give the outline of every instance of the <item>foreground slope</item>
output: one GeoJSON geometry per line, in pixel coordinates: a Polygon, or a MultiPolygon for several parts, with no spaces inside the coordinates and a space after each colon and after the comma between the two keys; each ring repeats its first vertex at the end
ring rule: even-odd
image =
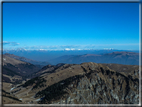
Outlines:
{"type": "MultiPolygon", "coordinates": [[[[43,71],[46,71],[48,68],[47,72],[44,72],[40,71],[41,72],[39,76],[32,79],[19,86],[14,88],[11,92],[12,93],[19,99],[22,99],[22,103],[32,103],[51,104],[49,103],[56,104],[138,104],[139,102],[139,73],[138,66],[131,70],[130,70],[128,74],[127,75],[124,71],[123,73],[111,69],[107,66],[102,64],[98,64],[91,62],[87,63],[77,64],[65,64],[60,66],[56,69],[49,69],[49,68],[53,66],[48,66],[43,69],[43,71]]],[[[120,67],[122,67],[121,64],[120,67]]]]}
{"type": "Polygon", "coordinates": [[[4,90],[2,90],[3,102],[3,104],[21,104],[23,102],[17,98],[13,95],[8,92],[7,92],[4,90]]]}

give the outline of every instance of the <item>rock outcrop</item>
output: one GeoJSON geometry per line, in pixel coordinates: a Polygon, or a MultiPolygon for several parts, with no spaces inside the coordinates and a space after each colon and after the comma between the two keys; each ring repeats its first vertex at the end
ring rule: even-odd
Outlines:
{"type": "MultiPolygon", "coordinates": [[[[49,86],[45,89],[41,91],[38,92],[35,96],[35,98],[41,98],[39,102],[37,103],[43,103],[62,104],[138,104],[139,102],[139,79],[135,77],[128,75],[127,76],[123,74],[110,69],[109,67],[94,63],[90,62],[91,63],[84,63],[79,65],[77,65],[81,67],[84,72],[83,74],[77,75],[72,76],[54,84],[49,86]]],[[[135,73],[137,76],[139,71],[135,71],[135,73]]]]}

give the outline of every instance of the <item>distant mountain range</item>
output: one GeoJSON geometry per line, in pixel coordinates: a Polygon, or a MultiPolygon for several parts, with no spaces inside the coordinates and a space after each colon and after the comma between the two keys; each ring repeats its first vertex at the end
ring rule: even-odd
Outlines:
{"type": "Polygon", "coordinates": [[[139,53],[139,51],[137,50],[118,50],[114,49],[110,50],[111,49],[93,50],[55,50],[57,51],[53,50],[30,50],[18,49],[16,50],[3,50],[3,54],[7,53],[12,54],[23,57],[37,61],[43,62],[47,62],[48,64],[49,60],[50,60],[66,55],[78,55],[91,54],[95,54],[99,55],[97,54],[101,55],[114,52],[134,52],[139,53]]]}
{"type": "Polygon", "coordinates": [[[52,64],[64,63],[73,64],[80,64],[84,62],[88,62],[103,63],[114,63],[118,64],[133,65],[139,65],[139,53],[131,52],[114,52],[105,54],[100,55],[94,54],[77,55],[65,55],[48,61],[52,64]]]}
{"type": "MultiPolygon", "coordinates": [[[[40,68],[42,67],[50,64],[51,65],[55,65],[59,63],[76,64],[80,64],[86,62],[104,63],[114,63],[118,64],[133,65],[139,65],[139,53],[131,52],[127,52],[123,51],[121,52],[114,52],[103,54],[91,54],[75,55],[65,55],[58,57],[52,58],[54,59],[47,60],[45,56],[45,60],[47,61],[38,61],[23,57],[18,56],[13,54],[5,53],[4,55],[18,60],[30,63],[40,67],[40,68]]],[[[38,56],[39,58],[42,56],[38,56]]],[[[66,52],[63,53],[66,54],[66,52]]]]}

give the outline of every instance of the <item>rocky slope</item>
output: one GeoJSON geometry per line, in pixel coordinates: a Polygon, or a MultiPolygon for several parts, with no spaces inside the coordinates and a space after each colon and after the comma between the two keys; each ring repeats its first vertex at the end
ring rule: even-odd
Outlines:
{"type": "MultiPolygon", "coordinates": [[[[22,103],[31,103],[50,104],[48,103],[57,104],[138,104],[139,102],[139,73],[138,66],[133,69],[129,71],[129,74],[125,74],[128,72],[119,72],[109,68],[108,66],[102,64],[98,64],[91,62],[87,63],[77,64],[64,64],[60,66],[55,69],[52,69],[55,67],[51,66],[47,66],[45,67],[39,72],[40,74],[39,76],[32,79],[14,88],[11,92],[13,94],[19,99],[22,99],[22,103]],[[40,73],[43,71],[44,73],[40,73]]],[[[118,66],[122,67],[121,65],[118,66]]]]}
{"type": "Polygon", "coordinates": [[[82,66],[85,73],[84,73],[81,75],[76,75],[74,76],[63,80],[58,83],[52,85],[44,90],[40,91],[36,94],[36,96],[45,97],[38,103],[44,103],[71,104],[122,104],[138,104],[139,102],[139,82],[138,78],[135,78],[135,79],[130,76],[127,77],[120,73],[114,71],[108,68],[103,67],[100,65],[92,63],[85,63],[80,66],[82,66]]]}

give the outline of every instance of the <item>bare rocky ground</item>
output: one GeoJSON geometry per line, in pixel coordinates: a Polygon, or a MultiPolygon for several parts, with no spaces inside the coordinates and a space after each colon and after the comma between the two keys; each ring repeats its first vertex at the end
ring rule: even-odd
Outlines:
{"type": "Polygon", "coordinates": [[[88,62],[90,63],[74,64],[63,64],[56,66],[51,66],[49,65],[44,67],[44,68],[33,74],[35,78],[29,80],[22,83],[18,85],[10,85],[10,83],[3,83],[3,103],[6,104],[12,103],[19,104],[21,103],[26,104],[138,104],[139,102],[139,66],[134,65],[130,65],[112,64],[111,65],[107,64],[96,64],[98,63],[88,62]]]}

